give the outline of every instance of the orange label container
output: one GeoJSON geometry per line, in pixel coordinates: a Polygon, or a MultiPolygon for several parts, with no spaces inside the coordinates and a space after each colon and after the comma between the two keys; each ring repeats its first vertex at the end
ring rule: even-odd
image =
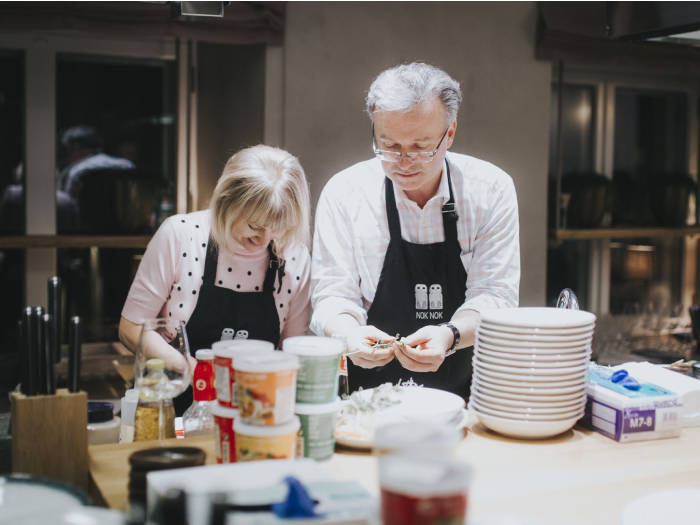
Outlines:
{"type": "Polygon", "coordinates": [[[256,354],[274,351],[274,345],[268,341],[256,340],[239,339],[237,340],[228,340],[215,342],[212,346],[214,357],[215,384],[217,396],[218,404],[227,408],[238,408],[238,403],[235,384],[235,357],[250,354],[256,354]]]}
{"type": "Polygon", "coordinates": [[[236,461],[249,461],[273,459],[294,459],[296,446],[297,434],[300,427],[299,418],[293,418],[289,423],[276,426],[261,426],[245,424],[238,419],[233,423],[236,436],[236,461]]]}
{"type": "Polygon", "coordinates": [[[287,423],[294,419],[294,412],[297,374],[299,364],[296,356],[280,352],[270,352],[255,355],[249,354],[236,358],[236,387],[238,391],[239,411],[240,419],[244,424],[263,426],[273,426],[287,423]]]}

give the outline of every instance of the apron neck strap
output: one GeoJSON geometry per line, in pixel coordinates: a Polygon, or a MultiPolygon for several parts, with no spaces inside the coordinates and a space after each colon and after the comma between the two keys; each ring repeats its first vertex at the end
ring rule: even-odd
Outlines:
{"type": "MultiPolygon", "coordinates": [[[[285,274],[284,269],[285,265],[280,263],[278,258],[272,248],[272,242],[267,247],[268,250],[269,262],[263,285],[263,291],[271,293],[274,289],[275,285],[275,277],[277,277],[278,283],[278,294],[281,289],[282,283],[282,278],[285,274]]],[[[218,260],[218,251],[210,235],[208,242],[203,279],[204,283],[213,286],[216,278],[216,271],[218,260]]]]}
{"type": "MultiPolygon", "coordinates": [[[[443,226],[446,241],[457,241],[457,233],[456,224],[458,219],[451,180],[449,162],[445,159],[446,172],[449,191],[449,199],[443,204],[442,209],[443,226]]],[[[400,220],[396,204],[392,180],[385,176],[385,197],[387,213],[390,235],[392,239],[401,239],[401,233],[400,220]]]]}

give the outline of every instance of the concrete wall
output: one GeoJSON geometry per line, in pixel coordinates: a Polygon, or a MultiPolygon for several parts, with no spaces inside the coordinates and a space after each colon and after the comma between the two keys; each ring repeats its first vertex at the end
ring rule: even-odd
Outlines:
{"type": "Polygon", "coordinates": [[[536,9],[533,3],[319,3],[288,3],[284,55],[284,146],[300,158],[310,180],[314,203],[331,174],[353,163],[370,157],[370,123],[364,112],[364,97],[373,78],[382,70],[401,62],[420,60],[440,66],[461,82],[464,96],[453,150],[489,160],[509,173],[515,181],[520,209],[522,275],[520,293],[521,305],[544,305],[546,285],[546,208],[550,86],[551,68],[549,63],[534,60],[536,9]]]}
{"type": "Polygon", "coordinates": [[[197,104],[197,200],[196,209],[206,208],[216,183],[228,158],[239,149],[262,143],[265,106],[265,47],[261,45],[240,46],[204,43],[199,43],[197,50],[198,91],[197,104]]]}

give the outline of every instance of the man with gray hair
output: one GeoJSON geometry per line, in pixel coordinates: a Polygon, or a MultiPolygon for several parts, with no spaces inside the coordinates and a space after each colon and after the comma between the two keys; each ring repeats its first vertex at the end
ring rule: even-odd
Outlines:
{"type": "Polygon", "coordinates": [[[520,274],[518,210],[513,181],[505,172],[483,160],[447,151],[454,141],[461,95],[460,85],[445,72],[425,63],[412,63],[385,70],[373,81],[365,101],[372,124],[372,147],[376,158],[353,165],[332,177],[323,190],[317,206],[312,263],[312,330],[318,334],[345,338],[349,357],[348,378],[350,391],[377,386],[385,382],[413,381],[468,397],[471,378],[471,345],[481,309],[517,306],[520,274]]]}

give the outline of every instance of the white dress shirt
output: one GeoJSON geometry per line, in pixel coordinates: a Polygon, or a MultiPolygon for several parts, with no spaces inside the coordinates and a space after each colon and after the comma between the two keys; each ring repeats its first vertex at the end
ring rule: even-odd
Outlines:
{"type": "MultiPolygon", "coordinates": [[[[363,325],[367,323],[367,312],[374,299],[390,237],[387,219],[384,185],[385,175],[379,159],[372,159],[354,165],[334,175],[323,189],[316,210],[311,272],[312,306],[311,330],[321,336],[328,321],[343,313],[351,315],[363,325]]],[[[447,156],[458,217],[457,233],[461,251],[461,260],[467,273],[465,300],[457,311],[466,309],[480,311],[484,309],[517,306],[520,274],[519,229],[516,193],[512,179],[503,171],[490,163],[465,155],[448,152],[447,156]]],[[[441,207],[450,197],[444,168],[436,195],[421,208],[394,185],[394,193],[401,224],[402,238],[412,243],[427,244],[444,241],[441,207]]]]}

